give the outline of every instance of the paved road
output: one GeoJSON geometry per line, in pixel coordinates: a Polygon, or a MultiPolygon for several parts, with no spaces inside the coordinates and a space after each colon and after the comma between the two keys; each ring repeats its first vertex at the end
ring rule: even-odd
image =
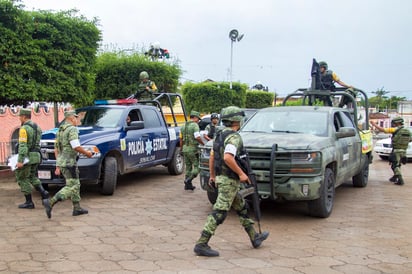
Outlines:
{"type": "Polygon", "coordinates": [[[305,204],[296,203],[280,204],[266,203],[262,205],[263,215],[262,228],[271,232],[269,239],[258,249],[253,250],[233,211],[209,243],[220,252],[221,256],[214,258],[196,257],[192,250],[211,207],[204,192],[198,189],[192,193],[183,191],[182,176],[170,177],[165,168],[156,168],[122,178],[113,196],[101,196],[94,187],[83,189],[82,205],[89,209],[90,215],[71,217],[71,203],[67,201],[55,205],[52,219],[48,221],[40,202],[40,196],[36,193],[34,197],[36,208],[32,210],[23,210],[16,207],[23,199],[13,179],[0,178],[0,272],[9,273],[253,273],[407,273],[412,273],[412,172],[411,163],[403,167],[407,184],[401,187],[393,185],[386,180],[391,176],[388,164],[376,157],[370,173],[369,185],[362,189],[352,187],[350,182],[337,190],[336,202],[331,218],[317,219],[307,216],[305,204]]]}

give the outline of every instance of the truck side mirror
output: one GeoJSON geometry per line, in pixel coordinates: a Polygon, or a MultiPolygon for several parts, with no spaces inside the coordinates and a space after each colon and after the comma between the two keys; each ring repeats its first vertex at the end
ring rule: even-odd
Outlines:
{"type": "Polygon", "coordinates": [[[336,131],[336,137],[339,138],[351,137],[356,136],[356,132],[355,128],[349,127],[341,127],[337,133],[336,131]]]}
{"type": "Polygon", "coordinates": [[[125,129],[126,131],[130,130],[134,130],[143,129],[144,127],[144,122],[142,121],[133,121],[129,124],[131,125],[126,126],[125,129]]]}

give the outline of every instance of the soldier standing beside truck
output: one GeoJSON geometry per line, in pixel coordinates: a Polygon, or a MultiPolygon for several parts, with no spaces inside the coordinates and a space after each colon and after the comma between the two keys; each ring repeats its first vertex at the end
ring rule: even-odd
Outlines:
{"type": "Polygon", "coordinates": [[[50,199],[44,199],[43,202],[45,208],[46,214],[49,219],[51,218],[51,212],[53,207],[56,203],[71,198],[73,206],[73,211],[72,215],[76,216],[89,213],[87,212],[89,211],[80,207],[80,191],[79,170],[77,164],[78,153],[85,154],[88,158],[92,158],[92,152],[84,149],[80,144],[78,132],[76,127],[78,124],[78,116],[75,111],[65,111],[65,123],[60,126],[56,136],[55,151],[57,161],[55,174],[58,175],[62,174],[67,184],[50,199]]]}
{"type": "Polygon", "coordinates": [[[407,160],[406,155],[406,150],[408,147],[409,142],[411,142],[411,134],[409,130],[404,127],[404,119],[401,117],[395,117],[391,122],[392,127],[388,128],[384,128],[379,126],[373,120],[370,124],[378,130],[383,132],[392,134],[392,152],[389,158],[392,170],[395,174],[388,180],[397,185],[404,185],[404,182],[401,171],[401,163],[406,164],[407,160]]]}
{"type": "Polygon", "coordinates": [[[190,121],[187,121],[182,127],[180,133],[180,146],[182,149],[186,169],[185,172],[185,178],[184,183],[185,185],[184,190],[194,190],[196,186],[193,186],[192,181],[198,175],[199,171],[199,158],[198,145],[200,144],[204,145],[201,139],[198,123],[200,120],[200,113],[196,111],[191,111],[190,116],[190,121]]]}

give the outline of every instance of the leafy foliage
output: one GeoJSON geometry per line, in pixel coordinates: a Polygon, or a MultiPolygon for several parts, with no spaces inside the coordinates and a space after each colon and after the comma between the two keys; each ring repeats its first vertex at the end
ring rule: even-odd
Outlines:
{"type": "Polygon", "coordinates": [[[101,34],[96,26],[97,20],[89,21],[82,16],[78,16],[75,10],[65,12],[53,13],[46,11],[36,11],[30,12],[22,10],[21,6],[16,4],[17,1],[5,0],[0,0],[0,104],[11,103],[20,103],[30,101],[63,101],[81,105],[89,103],[94,99],[94,74],[93,69],[96,58],[98,43],[101,39],[101,34]]]}
{"type": "Polygon", "coordinates": [[[228,82],[204,82],[199,84],[185,83],[182,87],[183,98],[186,104],[186,107],[189,111],[194,110],[207,113],[211,112],[215,112],[219,113],[222,108],[233,105],[243,108],[246,106],[246,94],[247,84],[232,83],[232,88],[231,90],[228,82]]]}
{"type": "Polygon", "coordinates": [[[180,67],[176,64],[170,64],[162,62],[153,62],[147,57],[141,54],[135,53],[128,55],[121,52],[106,52],[100,54],[97,59],[96,66],[96,98],[103,99],[124,98],[136,92],[139,82],[139,75],[141,71],[148,71],[151,81],[155,82],[159,92],[177,92],[178,80],[181,73],[180,67]]]}
{"type": "Polygon", "coordinates": [[[246,108],[263,108],[272,106],[274,98],[274,94],[269,92],[263,91],[249,91],[247,92],[246,93],[246,108]]]}

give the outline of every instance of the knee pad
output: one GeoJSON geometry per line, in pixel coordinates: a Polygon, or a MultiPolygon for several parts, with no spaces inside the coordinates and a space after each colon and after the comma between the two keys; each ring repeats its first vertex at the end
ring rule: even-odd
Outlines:
{"type": "Polygon", "coordinates": [[[218,210],[214,210],[211,214],[215,220],[217,225],[218,225],[222,224],[227,216],[227,211],[218,210]]]}

